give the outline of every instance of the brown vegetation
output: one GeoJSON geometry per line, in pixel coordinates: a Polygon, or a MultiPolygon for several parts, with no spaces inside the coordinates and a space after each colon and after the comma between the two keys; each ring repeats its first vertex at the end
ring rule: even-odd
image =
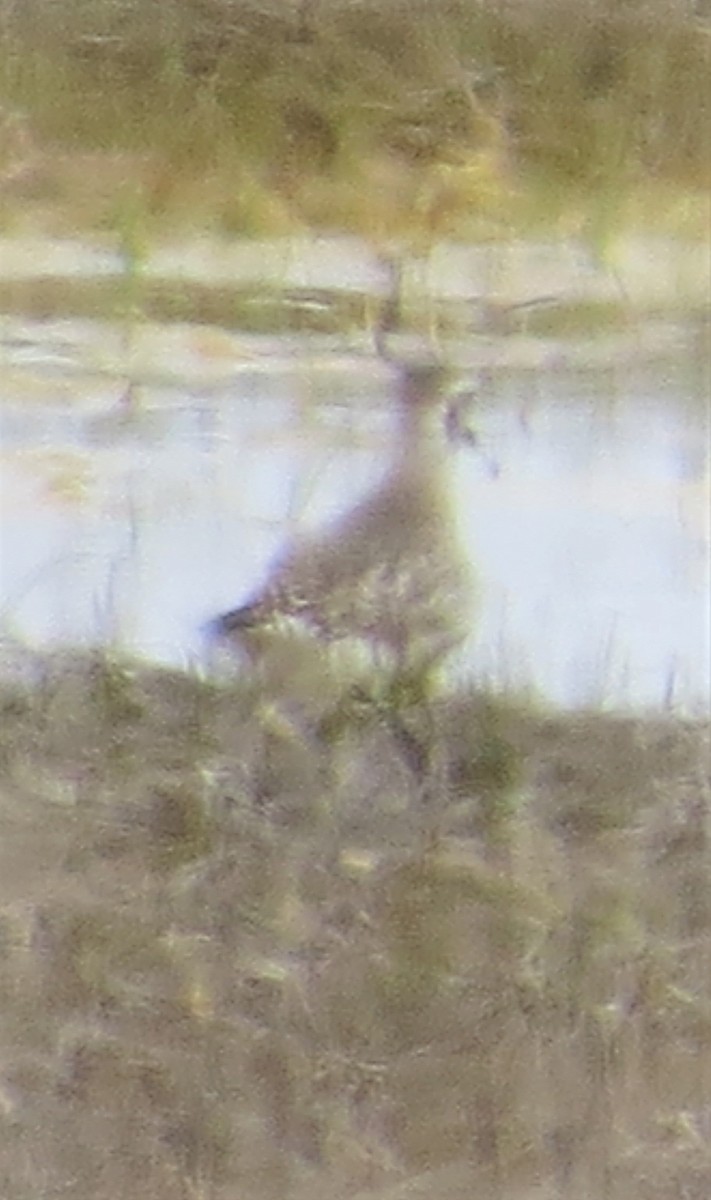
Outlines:
{"type": "Polygon", "coordinates": [[[709,185],[708,119],[711,42],[708,25],[685,3],[668,0],[540,0],[536,3],[462,0],[381,0],[254,3],[250,0],[120,0],[90,4],[34,2],[7,7],[0,20],[0,191],[6,223],[33,218],[114,228],[128,217],[151,225],[170,219],[236,232],[283,231],[305,225],[356,230],[376,240],[404,232],[417,246],[442,233],[488,236],[593,208],[591,220],[619,221],[625,197],[654,192],[663,208],[667,189],[691,190],[709,185]]]}
{"type": "Polygon", "coordinates": [[[706,1200],[711,1169],[711,921],[708,747],[701,725],[667,718],[621,718],[597,713],[557,716],[471,693],[430,700],[403,692],[356,704],[313,725],[286,719],[247,681],[221,685],[99,656],[21,662],[0,693],[0,1174],[3,1194],[19,1199],[115,1200],[119,1197],[320,1200],[470,1199],[706,1200]]]}

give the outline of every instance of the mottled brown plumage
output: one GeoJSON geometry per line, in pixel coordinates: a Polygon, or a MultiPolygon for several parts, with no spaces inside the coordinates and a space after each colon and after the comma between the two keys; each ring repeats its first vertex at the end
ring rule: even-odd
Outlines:
{"type": "Polygon", "coordinates": [[[357,645],[359,658],[392,671],[421,671],[435,665],[466,636],[470,604],[470,573],[457,543],[448,497],[448,449],[442,391],[446,373],[439,364],[431,363],[400,367],[398,451],[383,483],[323,534],[300,540],[273,571],[262,592],[253,601],[217,619],[217,633],[238,643],[255,660],[266,652],[279,654],[280,640],[286,655],[294,637],[339,652],[357,645]]]}

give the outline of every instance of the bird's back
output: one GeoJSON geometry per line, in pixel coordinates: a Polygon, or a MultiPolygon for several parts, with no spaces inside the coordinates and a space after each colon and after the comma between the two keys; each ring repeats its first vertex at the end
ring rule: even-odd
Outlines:
{"type": "MultiPolygon", "coordinates": [[[[457,541],[449,496],[450,470],[446,456],[441,405],[436,394],[430,407],[435,411],[435,426],[424,402],[414,416],[407,409],[402,441],[386,481],[322,535],[300,540],[275,568],[261,593],[251,602],[219,619],[220,630],[249,650],[264,645],[265,635],[297,634],[326,645],[355,640],[380,663],[390,663],[398,669],[411,669],[438,661],[466,636],[471,596],[471,581],[468,567],[457,541]]],[[[419,406],[422,398],[417,391],[414,399],[419,406]]],[[[406,378],[404,390],[414,385],[406,378]]]]}

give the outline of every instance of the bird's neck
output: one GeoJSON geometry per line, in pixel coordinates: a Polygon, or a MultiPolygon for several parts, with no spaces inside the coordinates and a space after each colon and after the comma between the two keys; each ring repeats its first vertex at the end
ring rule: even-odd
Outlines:
{"type": "Polygon", "coordinates": [[[435,477],[444,472],[448,449],[443,414],[439,405],[435,405],[431,408],[408,408],[402,411],[397,432],[398,444],[396,451],[396,469],[400,475],[411,475],[415,478],[420,477],[424,480],[435,477]]]}

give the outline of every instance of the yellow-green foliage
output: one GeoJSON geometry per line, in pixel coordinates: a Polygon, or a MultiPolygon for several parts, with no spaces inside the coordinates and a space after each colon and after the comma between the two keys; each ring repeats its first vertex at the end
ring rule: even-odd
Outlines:
{"type": "MultiPolygon", "coordinates": [[[[299,221],[343,226],[368,233],[388,232],[391,223],[414,221],[416,235],[470,230],[479,210],[491,220],[520,216],[520,192],[546,184],[559,194],[624,192],[651,180],[688,188],[709,185],[710,30],[683,5],[609,0],[541,0],[530,3],[365,0],[259,6],[243,1],[164,0],[159,6],[133,0],[86,4],[38,0],[4,14],[0,48],[0,100],[5,112],[20,113],[44,161],[45,182],[27,184],[31,197],[48,190],[68,203],[78,186],[65,155],[122,152],[121,173],[139,182],[148,213],[180,215],[248,232],[265,227],[280,231],[299,221]],[[428,211],[416,219],[402,208],[403,190],[410,206],[424,203],[428,211]]],[[[100,182],[84,172],[84,187],[100,193],[100,182]]],[[[95,193],[94,220],[106,206],[95,193]]]]}

